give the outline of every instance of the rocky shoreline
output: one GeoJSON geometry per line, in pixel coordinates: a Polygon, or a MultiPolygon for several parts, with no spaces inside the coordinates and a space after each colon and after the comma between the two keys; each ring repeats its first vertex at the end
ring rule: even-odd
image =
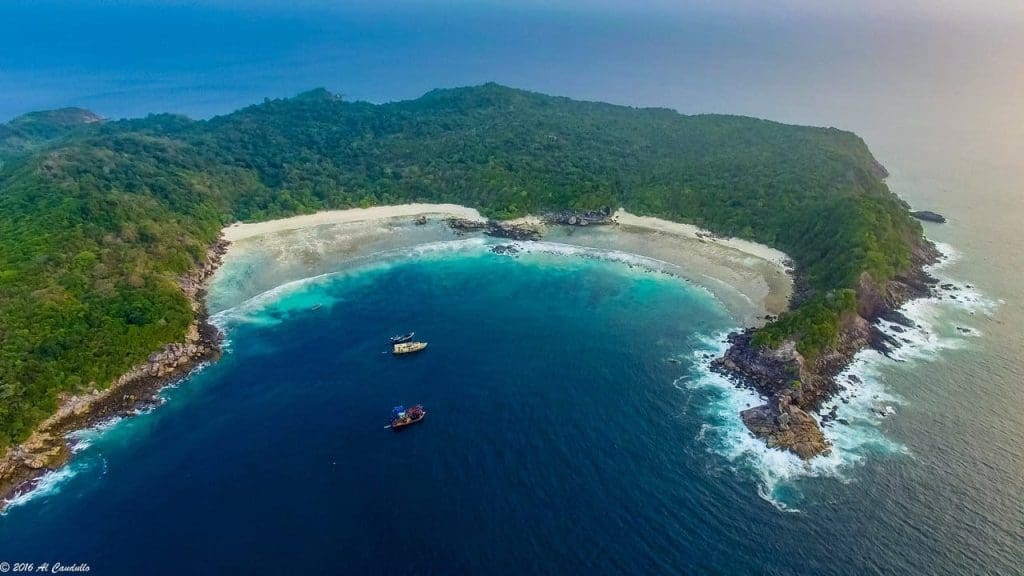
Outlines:
{"type": "Polygon", "coordinates": [[[8,450],[0,461],[0,512],[10,499],[34,489],[43,475],[66,464],[72,453],[68,434],[116,418],[130,416],[160,403],[158,395],[163,388],[185,376],[201,364],[217,359],[220,355],[221,334],[217,328],[208,322],[205,305],[205,291],[207,283],[221,263],[229,243],[221,238],[209,248],[204,265],[179,280],[182,290],[191,303],[196,319],[187,331],[183,342],[168,344],[102,390],[94,389],[91,393],[62,397],[59,410],[42,423],[25,442],[8,450]]]}
{"type": "MultiPolygon", "coordinates": [[[[606,207],[599,211],[589,211],[567,210],[546,213],[533,221],[518,221],[478,220],[454,217],[445,219],[448,226],[458,234],[481,232],[488,236],[519,241],[538,240],[544,235],[544,225],[574,226],[607,225],[615,223],[610,207],[606,207]]],[[[417,225],[426,224],[426,218],[414,220],[417,225]]]]}
{"type": "Polygon", "coordinates": [[[527,223],[513,223],[490,220],[483,221],[460,218],[450,218],[446,220],[449,227],[459,235],[467,233],[481,232],[489,236],[519,241],[534,240],[539,240],[543,233],[540,227],[527,223]]]}
{"type": "MultiPolygon", "coordinates": [[[[849,365],[860,350],[870,347],[886,355],[901,344],[879,330],[878,321],[885,320],[908,328],[914,324],[897,309],[911,300],[933,296],[939,281],[927,273],[925,267],[938,261],[941,255],[931,242],[924,240],[912,255],[912,267],[908,273],[880,285],[865,273],[861,277],[856,292],[857,310],[842,317],[836,346],[808,362],[797,350],[794,342],[788,341],[775,348],[760,348],[752,344],[754,329],[748,329],[728,335],[730,346],[724,355],[712,362],[712,369],[726,376],[736,385],[751,388],[767,400],[764,404],[744,410],[740,415],[747,428],[770,447],[788,450],[805,460],[827,453],[832,449],[821,431],[821,424],[810,414],[818,411],[826,401],[841,391],[835,378],[849,365]]],[[[835,414],[826,414],[821,417],[822,425],[833,419],[835,414]]],[[[804,292],[796,291],[793,299],[805,296],[804,292]]]]}
{"type": "MultiPolygon", "coordinates": [[[[871,323],[880,318],[907,322],[896,310],[905,301],[930,295],[935,282],[922,268],[937,259],[939,253],[927,242],[915,257],[913,273],[879,287],[864,277],[858,292],[859,312],[844,320],[838,347],[808,364],[790,342],[774,350],[761,350],[751,345],[752,328],[729,335],[730,347],[722,357],[713,361],[712,368],[728,376],[736,385],[752,387],[767,399],[766,404],[745,410],[740,416],[751,431],[772,447],[787,449],[806,459],[829,450],[816,419],[810,413],[818,410],[824,401],[839,391],[835,378],[859,350],[870,345],[884,351],[891,343],[871,323]]],[[[130,416],[159,403],[159,390],[184,377],[201,364],[218,359],[221,352],[219,330],[208,322],[205,304],[206,284],[220,265],[230,243],[222,238],[209,247],[204,265],[179,280],[181,289],[192,305],[196,319],[187,332],[183,342],[168,344],[112,383],[107,389],[62,398],[60,409],[40,425],[28,440],[9,450],[0,461],[0,512],[11,498],[34,489],[43,475],[66,464],[73,452],[67,434],[116,418],[130,416]]],[[[445,221],[456,234],[479,233],[516,241],[538,240],[544,235],[544,225],[577,226],[616,224],[610,210],[582,212],[569,210],[545,214],[537,221],[501,222],[452,217],[445,221]]],[[[514,256],[520,249],[514,244],[495,246],[494,252],[514,256]]],[[[792,305],[806,296],[804,289],[793,293],[792,305]]],[[[413,222],[425,224],[425,216],[413,222]]]]}

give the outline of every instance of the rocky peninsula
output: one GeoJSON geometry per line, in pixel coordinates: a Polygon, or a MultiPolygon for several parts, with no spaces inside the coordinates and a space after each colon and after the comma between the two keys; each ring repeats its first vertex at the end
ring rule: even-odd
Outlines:
{"type": "MultiPolygon", "coordinates": [[[[938,261],[940,254],[932,242],[924,241],[914,253],[911,270],[880,285],[866,273],[861,275],[856,292],[857,308],[842,317],[836,344],[810,361],[798,352],[794,341],[788,340],[776,347],[760,347],[753,344],[754,330],[749,329],[729,335],[730,347],[722,357],[713,361],[712,368],[729,377],[735,384],[752,388],[767,400],[764,404],[742,411],[741,416],[748,429],[756,436],[765,440],[768,446],[789,450],[805,460],[829,451],[830,447],[821,430],[819,423],[810,413],[819,411],[824,402],[840,391],[835,377],[851,362],[858,351],[870,347],[886,354],[899,345],[879,330],[877,323],[882,319],[912,328],[911,321],[898,311],[902,305],[914,299],[932,296],[938,281],[925,271],[925,267],[938,261]]],[[[798,291],[793,295],[797,299],[808,296],[798,291]]]]}

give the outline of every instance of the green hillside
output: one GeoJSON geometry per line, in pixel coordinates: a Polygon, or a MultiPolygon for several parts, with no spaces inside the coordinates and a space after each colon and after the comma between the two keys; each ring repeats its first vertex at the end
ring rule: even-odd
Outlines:
{"type": "Polygon", "coordinates": [[[258,220],[325,209],[420,201],[464,203],[498,219],[553,209],[622,206],[633,212],[697,224],[724,235],[738,236],[775,246],[791,255],[815,292],[807,303],[764,331],[763,343],[794,336],[810,355],[833,342],[839,313],[853,305],[850,290],[864,270],[882,281],[910,267],[910,251],[921,239],[921,230],[902,201],[888,191],[864,142],[852,133],[833,129],[792,126],[750,118],[715,115],[685,116],[666,109],[639,109],[548,96],[492,85],[432,92],[416,100],[379,105],[344,101],[323,90],[256,105],[205,122],[169,115],[100,124],[88,111],[32,114],[0,127],[0,446],[20,440],[55,407],[58,393],[105,385],[165,343],[180,339],[192,317],[176,278],[198,263],[223,224],[239,219],[258,220]]]}

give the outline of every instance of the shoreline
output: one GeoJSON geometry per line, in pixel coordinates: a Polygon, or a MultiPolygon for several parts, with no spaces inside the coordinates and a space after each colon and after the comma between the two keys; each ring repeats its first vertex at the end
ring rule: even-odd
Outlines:
{"type": "Polygon", "coordinates": [[[334,271],[358,259],[428,243],[450,241],[458,237],[481,234],[511,242],[534,239],[587,249],[633,254],[665,263],[682,279],[709,290],[743,327],[763,325],[766,315],[774,316],[788,309],[794,286],[788,255],[769,247],[737,239],[720,238],[696,226],[634,215],[621,209],[606,216],[602,222],[585,225],[568,225],[548,215],[533,215],[500,223],[486,220],[473,209],[451,204],[410,204],[393,206],[323,212],[251,224],[234,224],[224,229],[224,237],[231,242],[227,259],[235,261],[252,259],[248,269],[227,280],[222,279],[212,299],[212,314],[285,283],[334,271]],[[243,294],[234,298],[224,298],[224,283],[243,294]],[[448,223],[452,230],[434,231],[440,220],[448,223]]]}
{"type": "MultiPolygon", "coordinates": [[[[474,209],[454,204],[408,204],[321,212],[255,223],[236,223],[226,226],[208,251],[206,263],[179,281],[197,316],[183,342],[168,344],[102,390],[63,398],[59,409],[42,423],[25,442],[10,448],[0,459],[0,514],[12,499],[33,490],[43,476],[66,465],[73,455],[68,435],[118,417],[128,417],[145,408],[159,404],[159,391],[186,377],[199,366],[217,359],[221,353],[221,332],[209,321],[208,290],[220,266],[254,241],[326,227],[364,225],[371,228],[366,234],[387,234],[397,222],[423,224],[426,217],[438,217],[450,223],[458,221],[474,223],[489,222],[474,209]]],[[[613,243],[627,237],[633,244],[632,254],[664,261],[685,271],[692,265],[703,269],[695,274],[679,274],[682,279],[701,285],[720,298],[727,287],[749,301],[756,313],[736,313],[736,305],[718,298],[747,327],[761,323],[767,313],[777,314],[787,308],[793,287],[786,255],[769,247],[741,240],[720,238],[695,226],[649,217],[636,216],[620,209],[604,223],[582,226],[548,222],[533,215],[494,225],[516,231],[527,230],[540,235],[560,229],[568,245],[599,250],[622,250],[613,243]],[[749,288],[763,274],[758,292],[749,288]],[[726,279],[716,278],[716,273],[730,277],[726,279]],[[729,285],[730,280],[742,285],[738,287],[729,285]],[[665,251],[676,253],[666,259],[665,251]],[[775,277],[768,280],[769,270],[775,277]]],[[[464,234],[452,228],[449,233],[464,234]]]]}
{"type": "Polygon", "coordinates": [[[644,229],[682,237],[690,238],[706,243],[710,243],[729,248],[769,262],[778,266],[786,268],[790,267],[790,257],[783,252],[765,245],[737,238],[725,238],[691,224],[680,223],[653,217],[635,215],[620,208],[613,215],[614,220],[621,225],[644,229]]]}
{"type": "Polygon", "coordinates": [[[107,388],[63,398],[58,410],[41,423],[27,440],[8,449],[0,460],[0,514],[5,510],[10,501],[35,489],[44,475],[64,467],[73,455],[69,434],[92,427],[115,418],[129,417],[143,410],[160,404],[159,393],[168,386],[186,377],[197,368],[220,357],[220,330],[210,323],[205,304],[206,289],[210,280],[223,261],[228,244],[222,237],[208,249],[206,262],[179,282],[197,317],[188,329],[183,342],[167,344],[111,383],[107,388]]]}
{"type": "Polygon", "coordinates": [[[476,209],[454,204],[436,204],[413,203],[399,205],[339,210],[331,210],[253,223],[235,223],[222,229],[223,238],[230,243],[257,236],[320,226],[402,218],[413,218],[421,216],[441,216],[482,222],[486,220],[476,209]]]}
{"type": "Polygon", "coordinates": [[[836,419],[836,405],[827,412],[823,409],[842,392],[842,384],[837,380],[854,362],[861,350],[872,349],[887,357],[904,344],[882,329],[884,323],[896,325],[901,331],[918,327],[901,310],[909,303],[935,297],[939,282],[931,273],[932,267],[942,261],[943,255],[931,241],[924,237],[912,254],[912,264],[908,271],[880,284],[864,272],[856,288],[856,308],[840,317],[836,344],[812,358],[805,358],[790,339],[774,348],[760,348],[753,342],[754,332],[749,328],[728,335],[729,346],[723,356],[712,361],[710,369],[725,376],[736,386],[750,388],[760,396],[764,404],[743,410],[740,415],[748,430],[771,448],[780,448],[795,454],[805,461],[830,454],[832,446],[821,429],[836,419]]]}

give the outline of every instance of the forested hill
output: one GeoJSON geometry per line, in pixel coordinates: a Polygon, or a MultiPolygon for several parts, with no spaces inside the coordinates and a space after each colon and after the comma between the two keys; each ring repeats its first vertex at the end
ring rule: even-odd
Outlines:
{"type": "Polygon", "coordinates": [[[223,224],[236,220],[256,220],[324,209],[419,201],[463,203],[499,219],[552,209],[622,206],[634,212],[698,224],[721,234],[740,236],[775,246],[789,253],[816,292],[806,305],[765,332],[767,343],[792,334],[809,355],[832,343],[839,313],[850,304],[850,291],[862,271],[882,281],[910,267],[910,251],[921,239],[921,229],[881,180],[881,170],[860,137],[837,129],[790,126],[751,118],[716,115],[685,116],[666,109],[640,109],[554,97],[492,85],[433,91],[416,100],[377,105],[345,101],[321,89],[283,100],[272,100],[203,122],[169,114],[109,123],[79,108],[29,115],[0,126],[0,446],[20,439],[55,407],[57,393],[103,386],[163,344],[180,339],[192,317],[176,279],[200,261],[223,224]]]}

